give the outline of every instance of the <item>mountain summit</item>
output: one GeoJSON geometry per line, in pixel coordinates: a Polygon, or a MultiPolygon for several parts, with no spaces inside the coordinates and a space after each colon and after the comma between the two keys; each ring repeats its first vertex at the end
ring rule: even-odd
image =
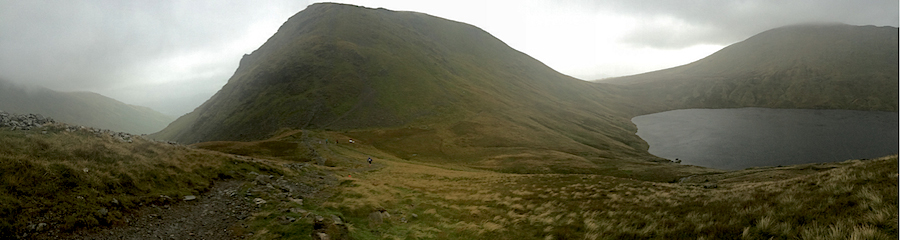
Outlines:
{"type": "Polygon", "coordinates": [[[420,13],[372,9],[340,4],[315,4],[293,16],[260,48],[242,59],[234,75],[220,91],[193,112],[181,117],[154,137],[188,143],[219,140],[262,140],[282,128],[354,131],[350,135],[402,155],[450,157],[456,159],[485,159],[485,154],[495,156],[518,152],[513,158],[545,158],[550,155],[579,159],[583,156],[639,155],[647,145],[633,134],[636,130],[633,123],[602,102],[612,97],[616,87],[590,83],[561,74],[532,58],[514,49],[477,27],[420,13]]]}

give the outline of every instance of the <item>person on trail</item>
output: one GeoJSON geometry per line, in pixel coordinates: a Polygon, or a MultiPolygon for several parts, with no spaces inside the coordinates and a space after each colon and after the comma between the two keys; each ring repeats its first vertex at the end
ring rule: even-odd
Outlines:
{"type": "Polygon", "coordinates": [[[367,161],[368,161],[369,166],[371,166],[372,162],[373,161],[371,157],[369,157],[367,161]]]}
{"type": "Polygon", "coordinates": [[[349,139],[349,143],[354,143],[354,140],[353,139],[349,139]]]}

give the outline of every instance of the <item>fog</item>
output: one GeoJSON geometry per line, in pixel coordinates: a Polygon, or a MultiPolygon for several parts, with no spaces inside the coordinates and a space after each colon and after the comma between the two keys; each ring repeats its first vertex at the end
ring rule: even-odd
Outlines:
{"type": "MultiPolygon", "coordinates": [[[[223,86],[236,68],[241,56],[258,48],[291,16],[304,9],[313,2],[299,1],[0,1],[0,79],[41,86],[60,91],[93,91],[133,105],[147,106],[170,115],[179,116],[193,110],[223,86]]],[[[421,12],[478,26],[515,48],[568,75],[587,80],[634,74],[676,66],[700,59],[726,46],[771,28],[807,22],[838,22],[857,25],[898,26],[898,6],[897,1],[620,1],[460,1],[361,1],[340,1],[375,8],[421,12]]]]}

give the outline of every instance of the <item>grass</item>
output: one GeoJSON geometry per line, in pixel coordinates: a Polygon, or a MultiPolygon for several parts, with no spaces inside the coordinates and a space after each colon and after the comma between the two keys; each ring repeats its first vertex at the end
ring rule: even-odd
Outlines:
{"type": "Polygon", "coordinates": [[[215,152],[178,146],[135,138],[132,143],[124,143],[102,134],[98,136],[86,131],[67,132],[61,127],[50,126],[42,129],[27,131],[16,131],[0,130],[0,195],[0,237],[9,238],[23,235],[39,223],[45,223],[60,231],[97,226],[123,224],[122,215],[140,206],[155,204],[168,204],[176,202],[186,195],[196,195],[206,191],[215,180],[241,177],[249,171],[264,172],[276,172],[280,170],[255,163],[250,163],[215,152]]]}
{"type": "MultiPolygon", "coordinates": [[[[307,141],[317,142],[319,138],[338,139],[341,144],[313,145],[320,157],[336,160],[335,166],[328,168],[338,179],[329,196],[313,204],[305,204],[302,208],[314,214],[340,216],[349,226],[349,234],[354,239],[710,239],[840,239],[855,238],[872,239],[897,238],[897,156],[878,159],[767,168],[755,168],[732,172],[698,171],[691,173],[672,165],[619,165],[608,173],[524,174],[502,172],[450,162],[427,160],[408,160],[361,141],[354,144],[345,143],[348,137],[336,132],[310,132],[307,141]],[[370,156],[377,160],[370,168],[364,161],[370,156]],[[389,216],[373,217],[375,213],[384,210],[389,216]],[[673,182],[666,178],[692,176],[673,182]],[[669,175],[657,178],[648,177],[653,173],[669,175]]],[[[301,238],[308,235],[313,223],[308,219],[287,224],[280,219],[297,215],[281,211],[289,206],[274,206],[261,211],[248,231],[253,231],[255,239],[301,238]]],[[[288,141],[299,132],[290,132],[279,137],[249,144],[271,141],[288,141]]]]}
{"type": "MultiPolygon", "coordinates": [[[[348,236],[354,239],[746,239],[896,239],[898,230],[898,163],[896,155],[877,159],[754,169],[728,172],[686,170],[674,164],[634,163],[615,165],[606,173],[511,173],[451,162],[408,160],[361,141],[350,145],[344,133],[284,130],[271,139],[254,142],[214,142],[185,147],[137,139],[131,144],[86,132],[67,132],[51,127],[42,130],[24,131],[0,131],[1,156],[0,225],[4,238],[21,236],[37,223],[49,223],[62,231],[85,227],[123,224],[122,216],[130,210],[151,204],[173,204],[183,196],[204,192],[216,180],[243,177],[249,171],[281,175],[290,182],[319,189],[304,196],[302,203],[278,197],[280,190],[252,190],[254,196],[268,200],[245,223],[247,227],[234,226],[232,232],[255,239],[308,238],[312,232],[314,216],[337,217],[346,223],[348,236]],[[326,158],[330,166],[295,169],[279,167],[298,160],[315,161],[326,158]],[[244,154],[238,158],[194,147],[244,154]],[[369,157],[376,159],[371,167],[364,161],[369,157]],[[263,162],[242,159],[265,158],[263,162]],[[665,177],[650,178],[654,172],[665,177]]],[[[251,185],[245,185],[241,191],[251,191],[251,185]]],[[[338,229],[331,229],[332,234],[342,234],[338,229]]]]}
{"type": "MultiPolygon", "coordinates": [[[[782,167],[709,174],[689,179],[701,182],[664,183],[592,174],[512,174],[436,164],[426,164],[388,157],[378,161],[382,168],[344,179],[353,183],[341,186],[340,193],[321,206],[339,213],[355,226],[351,234],[356,239],[657,239],[771,239],[885,239],[897,237],[897,157],[892,156],[873,160],[782,167]],[[377,209],[386,209],[392,216],[381,224],[370,224],[369,215],[377,209]],[[718,185],[714,188],[702,187],[711,180],[718,185]]],[[[363,157],[359,149],[338,147],[335,151],[353,157],[363,157]]]]}

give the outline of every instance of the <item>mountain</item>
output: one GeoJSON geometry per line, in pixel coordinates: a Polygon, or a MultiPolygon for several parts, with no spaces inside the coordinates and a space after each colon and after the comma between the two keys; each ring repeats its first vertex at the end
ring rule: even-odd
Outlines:
{"type": "Polygon", "coordinates": [[[648,144],[635,135],[636,128],[630,119],[638,115],[680,108],[734,107],[832,108],[897,111],[897,29],[840,25],[799,25],[770,30],[728,47],[704,59],[680,67],[597,83],[579,80],[557,72],[529,56],[514,49],[477,27],[420,13],[366,8],[340,4],[314,4],[288,19],[270,39],[258,49],[241,59],[240,65],[224,87],[194,111],[176,120],[152,137],[186,143],[217,141],[254,141],[268,139],[289,128],[339,133],[321,140],[353,140],[399,157],[424,161],[452,161],[488,169],[510,172],[610,172],[650,171],[658,158],[647,153],[648,144]]]}
{"type": "Polygon", "coordinates": [[[561,74],[476,27],[420,13],[374,9],[338,4],[314,4],[293,16],[259,49],[243,57],[237,70],[222,89],[194,111],[176,120],[153,137],[187,143],[230,140],[244,141],[266,139],[283,128],[343,131],[347,136],[406,158],[472,160],[493,168],[503,168],[516,162],[557,158],[565,163],[552,166],[589,169],[598,167],[592,159],[654,158],[645,152],[647,144],[634,135],[636,129],[629,119],[621,116],[622,107],[607,104],[617,98],[617,86],[590,83],[561,74]]]}
{"type": "Polygon", "coordinates": [[[39,114],[67,123],[137,134],[148,134],[158,131],[166,126],[173,118],[146,107],[129,105],[96,93],[88,92],[60,92],[40,87],[23,86],[2,80],[0,80],[0,110],[19,114],[30,113],[39,114]]]}
{"type": "Polygon", "coordinates": [[[689,108],[767,107],[774,108],[815,108],[890,111],[898,111],[898,27],[857,26],[838,24],[803,24],[778,28],[766,31],[729,46],[707,57],[692,63],[672,68],[636,75],[604,80],[599,82],[626,85],[635,101],[648,104],[646,113],[670,109],[689,108]]]}

